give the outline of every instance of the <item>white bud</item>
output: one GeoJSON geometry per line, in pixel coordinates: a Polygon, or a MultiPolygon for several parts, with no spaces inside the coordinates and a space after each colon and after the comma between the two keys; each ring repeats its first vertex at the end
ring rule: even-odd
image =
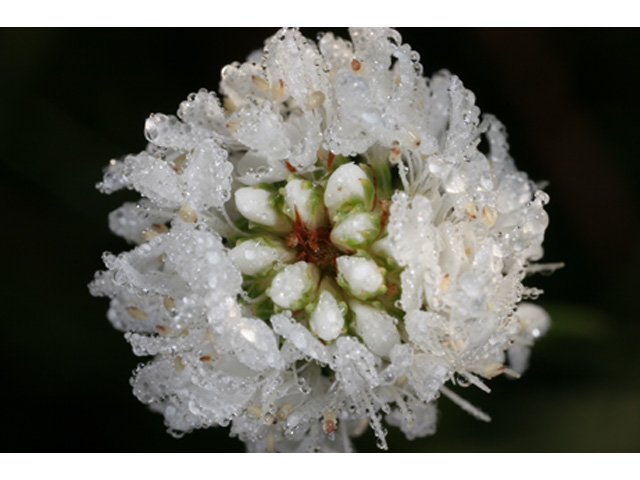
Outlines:
{"type": "Polygon", "coordinates": [[[324,203],[330,213],[340,208],[346,202],[353,199],[360,199],[366,203],[371,202],[373,189],[372,185],[363,169],[354,163],[350,162],[339,167],[330,177],[327,183],[324,195],[324,203]]]}
{"type": "Polygon", "coordinates": [[[356,321],[356,331],[370,350],[374,353],[387,358],[393,347],[400,342],[400,336],[396,327],[394,318],[384,311],[356,301],[352,301],[349,305],[355,315],[356,321]]]}
{"type": "Polygon", "coordinates": [[[379,267],[374,261],[366,258],[351,256],[340,256],[336,260],[338,275],[337,279],[339,284],[357,298],[364,300],[386,292],[385,280],[384,276],[386,272],[384,268],[379,267]]]}
{"type": "Polygon", "coordinates": [[[284,187],[285,211],[292,220],[296,220],[295,212],[297,211],[302,222],[310,229],[314,230],[321,226],[326,225],[327,221],[325,209],[322,203],[322,197],[321,188],[309,181],[298,178],[291,178],[284,187]]]}
{"type": "Polygon", "coordinates": [[[388,265],[392,266],[396,266],[396,262],[393,250],[393,247],[390,240],[390,237],[387,236],[374,242],[371,246],[369,251],[372,255],[377,256],[382,258],[386,261],[388,265]]]}
{"type": "Polygon", "coordinates": [[[231,259],[242,274],[255,276],[266,273],[272,267],[277,263],[291,263],[295,258],[295,254],[284,246],[281,242],[274,239],[254,238],[239,243],[231,250],[230,255],[231,259]]]}
{"type": "Polygon", "coordinates": [[[291,223],[287,217],[281,213],[273,206],[272,193],[258,187],[245,187],[238,189],[235,193],[235,201],[238,211],[247,219],[258,224],[270,227],[274,230],[283,232],[288,231],[291,227],[291,223]]]}
{"type": "Polygon", "coordinates": [[[298,310],[302,308],[310,302],[317,286],[320,275],[318,268],[314,265],[302,261],[288,266],[274,277],[270,287],[265,291],[275,304],[284,309],[298,310]]]}
{"type": "Polygon", "coordinates": [[[344,326],[344,313],[338,302],[332,292],[324,287],[326,280],[323,280],[318,302],[310,317],[309,323],[312,330],[321,340],[330,341],[335,340],[341,333],[344,326]]]}
{"type": "Polygon", "coordinates": [[[360,213],[353,213],[347,216],[332,229],[330,237],[332,242],[339,248],[345,251],[352,251],[358,249],[367,247],[379,234],[380,219],[376,214],[362,212],[360,213]]]}

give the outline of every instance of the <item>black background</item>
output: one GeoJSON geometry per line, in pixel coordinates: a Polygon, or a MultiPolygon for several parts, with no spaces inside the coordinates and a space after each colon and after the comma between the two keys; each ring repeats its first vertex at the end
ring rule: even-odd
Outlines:
{"type": "MultiPolygon", "coordinates": [[[[161,417],[150,412],[133,397],[127,380],[138,362],[125,341],[106,319],[107,300],[90,297],[86,285],[100,268],[103,250],[118,252],[130,248],[108,230],[107,213],[137,196],[130,191],[105,197],[93,189],[109,159],[144,149],[143,124],[149,113],[174,113],[183,98],[202,87],[217,91],[221,67],[235,60],[242,60],[277,29],[0,29],[0,121],[3,222],[2,237],[1,393],[4,431],[12,441],[9,452],[62,452],[243,451],[243,445],[222,429],[199,430],[177,441],[166,433],[161,417]]],[[[499,377],[491,382],[492,395],[469,389],[459,392],[494,418],[490,425],[475,420],[445,399],[439,400],[440,417],[437,435],[408,443],[398,431],[390,428],[390,451],[452,452],[515,451],[519,452],[632,451],[640,450],[640,403],[638,295],[639,241],[638,97],[640,34],[635,29],[400,29],[405,41],[420,53],[427,76],[444,67],[457,75],[475,93],[481,111],[493,113],[507,125],[515,163],[535,180],[548,180],[550,224],[545,245],[547,262],[565,261],[566,267],[549,277],[535,276],[528,282],[546,290],[538,303],[552,313],[554,327],[534,349],[531,368],[518,382],[499,377]]],[[[371,433],[355,441],[359,451],[376,451],[371,433]]],[[[327,28],[302,30],[310,38],[327,28]]],[[[333,29],[341,36],[348,36],[345,29],[333,29]]]]}

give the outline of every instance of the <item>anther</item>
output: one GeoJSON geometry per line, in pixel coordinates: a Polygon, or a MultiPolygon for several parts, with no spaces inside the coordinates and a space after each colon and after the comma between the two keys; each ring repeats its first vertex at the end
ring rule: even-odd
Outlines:
{"type": "Polygon", "coordinates": [[[173,298],[169,296],[165,295],[163,298],[163,305],[166,310],[170,312],[175,309],[175,302],[173,298]]]}
{"type": "Polygon", "coordinates": [[[482,375],[486,378],[492,378],[504,373],[505,367],[502,363],[491,363],[483,368],[482,375]]]}
{"type": "Polygon", "coordinates": [[[180,356],[176,356],[174,360],[174,369],[178,372],[180,372],[184,370],[185,369],[185,365],[181,357],[180,356]]]}
{"type": "Polygon", "coordinates": [[[144,320],[148,317],[147,316],[146,312],[137,307],[131,306],[130,307],[126,307],[126,310],[130,316],[138,320],[144,320]]]}
{"type": "Polygon", "coordinates": [[[315,91],[310,93],[307,99],[307,105],[308,109],[313,110],[321,105],[325,100],[325,96],[323,92],[319,91],[315,91]]]}
{"type": "Polygon", "coordinates": [[[209,364],[212,364],[215,358],[216,357],[212,354],[204,354],[206,355],[202,355],[199,359],[201,362],[209,364]]]}
{"type": "Polygon", "coordinates": [[[235,104],[231,99],[230,97],[226,96],[223,99],[222,104],[223,102],[223,108],[225,109],[226,113],[230,114],[234,112],[237,108],[235,104]]]}
{"type": "Polygon", "coordinates": [[[183,166],[186,160],[187,154],[185,153],[176,158],[173,162],[174,165],[173,170],[177,173],[182,173],[183,169],[183,166]]]}
{"type": "Polygon", "coordinates": [[[450,348],[451,347],[455,353],[461,353],[466,345],[466,341],[460,338],[454,338],[449,341],[450,348]]]}
{"type": "Polygon", "coordinates": [[[482,212],[482,216],[484,221],[487,226],[492,227],[496,222],[497,214],[496,210],[492,207],[488,206],[484,206],[482,212]]]}
{"type": "Polygon", "coordinates": [[[168,227],[164,224],[154,223],[151,228],[147,228],[143,230],[142,235],[144,239],[148,241],[157,236],[161,234],[167,233],[169,231],[168,227]]]}
{"type": "Polygon", "coordinates": [[[228,130],[232,133],[236,132],[241,126],[241,121],[237,119],[235,119],[230,121],[225,125],[228,130]]]}
{"type": "Polygon", "coordinates": [[[246,411],[252,416],[259,419],[262,413],[262,408],[258,406],[248,406],[250,407],[246,407],[246,411]]]}
{"type": "Polygon", "coordinates": [[[472,202],[469,202],[465,207],[467,219],[471,220],[475,219],[477,216],[477,209],[476,205],[472,202]]]}
{"type": "Polygon", "coordinates": [[[323,415],[323,429],[325,433],[330,434],[336,430],[337,426],[337,413],[335,410],[333,411],[324,410],[323,415]]]}
{"type": "Polygon", "coordinates": [[[193,223],[197,222],[197,216],[196,212],[193,208],[186,204],[185,204],[180,208],[179,215],[181,220],[187,223],[193,223]]]}
{"type": "Polygon", "coordinates": [[[149,241],[159,235],[160,234],[151,228],[147,228],[142,231],[142,236],[144,240],[149,241]]]}
{"type": "Polygon", "coordinates": [[[450,276],[449,274],[445,274],[442,281],[440,283],[440,287],[443,292],[446,292],[450,286],[450,276]]]}
{"type": "Polygon", "coordinates": [[[277,102],[278,101],[282,101],[285,97],[285,88],[284,83],[282,79],[280,79],[273,85],[271,93],[272,100],[277,102]]]}
{"type": "Polygon", "coordinates": [[[388,159],[390,164],[392,165],[396,165],[400,163],[401,159],[402,149],[398,146],[397,142],[394,142],[394,144],[390,149],[389,157],[388,159]]]}
{"type": "Polygon", "coordinates": [[[264,93],[269,93],[270,89],[269,85],[267,81],[261,77],[254,75],[250,78],[252,79],[252,83],[256,89],[260,90],[264,93]]]}
{"type": "Polygon", "coordinates": [[[156,325],[156,330],[159,335],[165,337],[169,335],[171,331],[170,330],[168,327],[162,325],[158,325],[157,327],[156,325]]]}
{"type": "Polygon", "coordinates": [[[280,421],[284,421],[286,420],[293,409],[293,405],[289,403],[285,403],[279,410],[277,414],[277,419],[280,421]]]}
{"type": "Polygon", "coordinates": [[[267,425],[272,425],[276,423],[277,423],[277,419],[272,413],[268,412],[264,415],[264,424],[267,425]]]}
{"type": "Polygon", "coordinates": [[[419,147],[421,143],[421,139],[417,131],[413,130],[414,129],[409,129],[407,133],[408,133],[409,140],[412,145],[416,147],[419,147]]]}

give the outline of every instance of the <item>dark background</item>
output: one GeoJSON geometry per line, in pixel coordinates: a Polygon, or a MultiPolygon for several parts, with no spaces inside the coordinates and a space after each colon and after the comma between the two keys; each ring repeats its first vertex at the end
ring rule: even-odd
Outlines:
{"type": "MultiPolygon", "coordinates": [[[[144,149],[143,122],[151,112],[174,113],[182,100],[201,87],[217,91],[221,67],[243,59],[276,29],[0,29],[0,88],[1,188],[4,223],[2,230],[1,391],[4,430],[12,442],[10,452],[58,452],[243,451],[243,445],[222,429],[201,430],[177,440],[166,434],[161,416],[151,413],[133,397],[127,380],[138,361],[123,338],[106,320],[107,300],[90,297],[86,286],[101,265],[103,250],[118,252],[130,248],[108,231],[107,213],[137,195],[128,192],[105,196],[93,189],[109,159],[144,149]]],[[[535,180],[549,180],[550,199],[545,261],[567,263],[565,268],[548,277],[535,276],[528,282],[547,291],[538,302],[553,315],[553,328],[533,350],[531,369],[518,382],[500,378],[491,381],[492,395],[469,389],[459,392],[494,418],[490,425],[475,420],[446,399],[439,400],[440,417],[437,435],[409,443],[398,431],[390,428],[390,451],[451,452],[515,451],[519,452],[640,451],[640,327],[637,314],[639,253],[638,98],[640,35],[635,29],[401,29],[404,40],[420,53],[427,76],[444,67],[458,75],[475,94],[481,111],[494,113],[507,125],[515,163],[535,180]]],[[[355,441],[359,451],[375,451],[375,440],[371,434],[355,441]]],[[[302,30],[312,39],[323,28],[302,30]]],[[[345,29],[333,29],[343,37],[345,29]]]]}

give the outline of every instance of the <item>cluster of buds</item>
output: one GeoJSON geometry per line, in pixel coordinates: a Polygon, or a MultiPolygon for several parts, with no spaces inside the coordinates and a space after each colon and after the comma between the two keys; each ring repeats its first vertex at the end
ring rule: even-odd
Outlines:
{"type": "Polygon", "coordinates": [[[231,258],[243,275],[244,302],[255,315],[266,320],[276,313],[291,311],[296,320],[307,327],[326,344],[349,331],[370,338],[368,325],[384,322],[390,334],[387,340],[388,348],[381,345],[375,349],[388,355],[391,346],[397,342],[398,334],[394,324],[400,270],[389,250],[386,228],[391,191],[389,166],[385,158],[379,159],[373,165],[362,159],[353,160],[329,154],[325,163],[320,159],[313,179],[308,179],[292,172],[281,182],[240,188],[235,191],[235,203],[243,219],[236,224],[245,228],[231,239],[231,258]],[[378,176],[388,181],[378,183],[378,176]]]}

